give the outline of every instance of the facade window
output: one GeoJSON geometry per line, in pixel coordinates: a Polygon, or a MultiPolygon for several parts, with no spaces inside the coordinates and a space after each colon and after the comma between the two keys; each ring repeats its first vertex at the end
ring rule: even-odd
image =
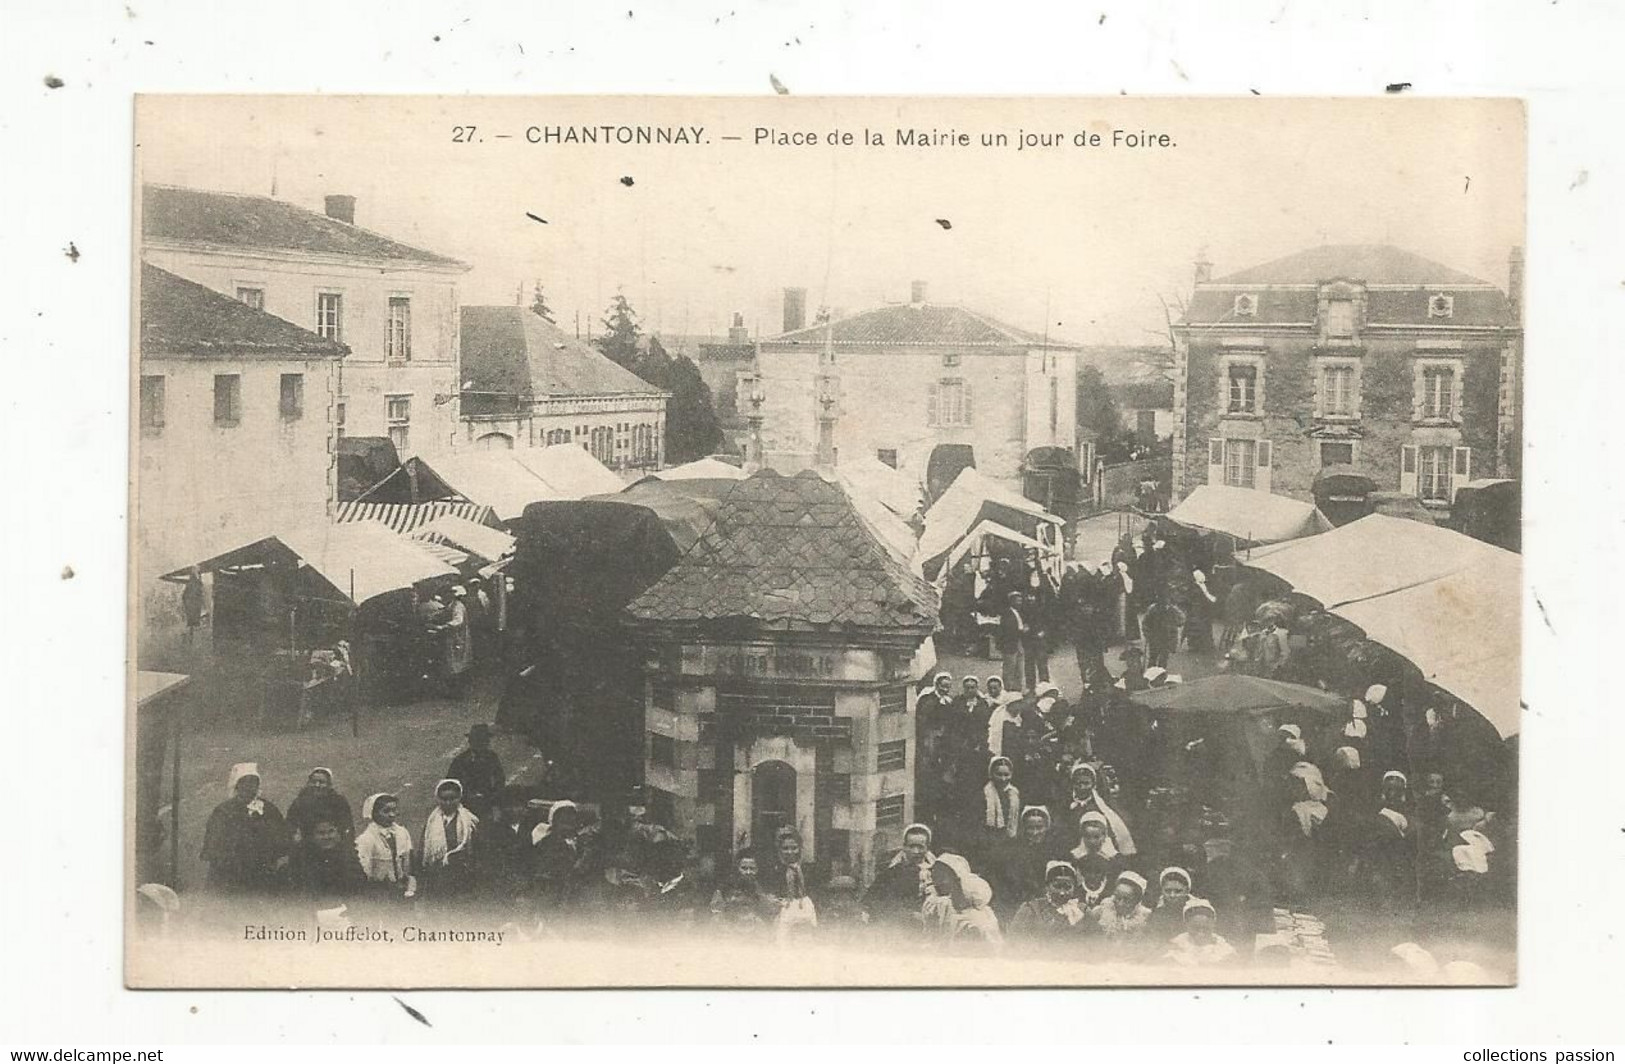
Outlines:
{"type": "Polygon", "coordinates": [[[896,449],[888,448],[883,448],[876,451],[876,456],[879,461],[893,469],[897,469],[898,459],[898,453],[896,449]]]}
{"type": "Polygon", "coordinates": [[[1334,365],[1325,367],[1322,376],[1322,408],[1323,416],[1332,417],[1352,417],[1355,413],[1354,392],[1355,372],[1354,367],[1346,365],[1334,365]]]}
{"type": "Polygon", "coordinates": [[[340,401],[335,404],[335,416],[337,436],[343,438],[345,434],[345,428],[347,409],[347,402],[340,401]]]}
{"type": "Polygon", "coordinates": [[[1425,501],[1448,502],[1451,497],[1451,476],[1452,448],[1445,446],[1430,446],[1417,448],[1418,496],[1425,501]]]}
{"type": "Polygon", "coordinates": [[[1453,317],[1453,297],[1440,293],[1431,297],[1429,301],[1429,317],[1447,319],[1453,317]]]}
{"type": "Polygon", "coordinates": [[[388,299],[388,313],[386,343],[386,358],[393,361],[409,361],[411,357],[411,305],[409,297],[393,296],[388,299]]]}
{"type": "Polygon", "coordinates": [[[572,434],[570,429],[553,429],[546,432],[545,442],[549,445],[566,444],[571,442],[572,434]]]}
{"type": "Polygon", "coordinates": [[[1422,418],[1432,420],[1452,420],[1454,413],[1455,374],[1453,368],[1444,366],[1424,366],[1421,375],[1422,394],[1421,408],[1422,418]]]}
{"type": "Polygon", "coordinates": [[[1251,317],[1256,316],[1257,308],[1257,296],[1253,294],[1244,294],[1236,296],[1233,307],[1235,317],[1251,317]]]}
{"type": "Polygon", "coordinates": [[[1251,488],[1255,487],[1256,453],[1256,442],[1252,440],[1225,440],[1224,445],[1224,485],[1234,487],[1251,488]]]}
{"type": "Polygon", "coordinates": [[[649,736],[649,760],[651,764],[675,768],[677,763],[676,748],[676,741],[671,737],[652,732],[649,736]]]}
{"type": "Polygon", "coordinates": [[[1354,335],[1355,321],[1355,302],[1347,299],[1336,299],[1327,303],[1327,333],[1329,337],[1350,338],[1354,335]]]}
{"type": "Polygon", "coordinates": [[[945,367],[958,367],[961,363],[961,355],[957,353],[945,353],[942,357],[942,365],[945,367]]]}
{"type": "Polygon", "coordinates": [[[292,373],[280,375],[279,407],[280,415],[285,420],[297,420],[303,416],[303,391],[304,379],[303,374],[292,373]]]}
{"type": "Polygon", "coordinates": [[[317,295],[316,332],[323,337],[338,342],[343,342],[343,297],[340,293],[324,292],[317,295]]]}
{"type": "Polygon", "coordinates": [[[1231,414],[1241,414],[1250,415],[1258,412],[1257,396],[1259,371],[1255,364],[1230,364],[1228,371],[1228,393],[1227,412],[1231,414]]]}
{"type": "Polygon", "coordinates": [[[398,451],[403,451],[410,446],[411,395],[386,395],[386,420],[388,436],[398,451]]]}
{"type": "Polygon", "coordinates": [[[907,739],[880,742],[877,751],[877,771],[887,771],[903,769],[907,767],[907,739]]]}
{"type": "Polygon", "coordinates": [[[1321,467],[1337,465],[1354,465],[1354,443],[1350,441],[1322,441],[1319,445],[1319,455],[1321,467]]]}
{"type": "Polygon", "coordinates": [[[944,378],[931,386],[928,402],[928,423],[944,427],[963,427],[971,424],[970,396],[965,380],[961,378],[944,378]]]}
{"type": "Polygon", "coordinates": [[[166,377],[159,375],[143,375],[140,379],[139,404],[139,423],[143,434],[156,434],[161,431],[165,423],[166,377]]]}
{"type": "Polygon", "coordinates": [[[214,421],[217,426],[230,427],[237,425],[241,417],[241,377],[237,374],[216,374],[214,378],[213,394],[214,398],[214,421]]]}
{"type": "Polygon", "coordinates": [[[876,817],[875,822],[877,827],[901,827],[904,822],[907,802],[906,795],[899,794],[883,797],[876,801],[876,817]]]}
{"type": "Polygon", "coordinates": [[[256,310],[264,311],[264,297],[265,293],[263,287],[249,286],[236,286],[236,297],[238,301],[256,310]]]}

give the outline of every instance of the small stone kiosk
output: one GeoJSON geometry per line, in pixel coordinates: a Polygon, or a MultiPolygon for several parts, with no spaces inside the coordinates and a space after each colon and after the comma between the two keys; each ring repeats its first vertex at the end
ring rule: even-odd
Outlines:
{"type": "Polygon", "coordinates": [[[910,663],[937,623],[936,594],[872,533],[842,489],[809,470],[790,478],[766,470],[741,481],[723,500],[713,525],[676,565],[627,608],[645,657],[645,788],[652,816],[695,838],[700,852],[727,868],[728,855],[743,846],[771,849],[774,831],[785,824],[800,829],[807,859],[824,875],[851,874],[867,882],[878,858],[901,844],[901,831],[912,817],[915,746],[915,682],[910,663]]]}

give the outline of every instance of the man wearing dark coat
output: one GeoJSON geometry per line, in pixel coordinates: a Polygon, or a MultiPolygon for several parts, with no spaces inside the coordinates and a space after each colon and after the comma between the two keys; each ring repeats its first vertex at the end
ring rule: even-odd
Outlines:
{"type": "Polygon", "coordinates": [[[1011,591],[1006,597],[1006,605],[1000,616],[998,643],[1002,661],[1001,674],[1006,690],[1013,692],[1025,691],[1029,689],[1026,683],[1027,668],[1024,651],[1030,641],[1031,625],[1026,616],[1025,597],[1018,591],[1011,591]]]}
{"type": "Polygon", "coordinates": [[[467,732],[469,747],[454,757],[447,771],[446,778],[457,780],[463,787],[464,803],[472,813],[483,820],[489,816],[498,795],[506,783],[506,776],[499,757],[490,747],[491,729],[487,723],[476,723],[467,732]]]}

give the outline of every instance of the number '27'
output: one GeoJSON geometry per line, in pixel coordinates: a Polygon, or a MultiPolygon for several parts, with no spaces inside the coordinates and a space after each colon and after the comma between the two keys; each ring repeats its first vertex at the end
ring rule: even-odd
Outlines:
{"type": "Polygon", "coordinates": [[[452,141],[455,143],[474,143],[477,126],[454,126],[452,130],[452,141]]]}

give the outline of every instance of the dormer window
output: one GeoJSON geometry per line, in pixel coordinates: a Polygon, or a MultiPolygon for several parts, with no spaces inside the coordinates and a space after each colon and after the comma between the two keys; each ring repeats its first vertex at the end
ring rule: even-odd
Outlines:
{"type": "Polygon", "coordinates": [[[1453,315],[1453,297],[1443,293],[1438,293],[1431,297],[1428,304],[1428,318],[1450,319],[1453,315]]]}
{"type": "Polygon", "coordinates": [[[1346,339],[1353,337],[1355,326],[1355,304],[1351,299],[1331,300],[1327,305],[1327,336],[1334,338],[1346,339]]]}
{"type": "Polygon", "coordinates": [[[945,353],[942,357],[942,363],[944,367],[958,367],[961,363],[961,355],[957,353],[945,353]]]}
{"type": "Polygon", "coordinates": [[[1235,297],[1233,312],[1236,317],[1251,317],[1256,316],[1257,308],[1257,296],[1253,294],[1242,294],[1235,297]]]}

